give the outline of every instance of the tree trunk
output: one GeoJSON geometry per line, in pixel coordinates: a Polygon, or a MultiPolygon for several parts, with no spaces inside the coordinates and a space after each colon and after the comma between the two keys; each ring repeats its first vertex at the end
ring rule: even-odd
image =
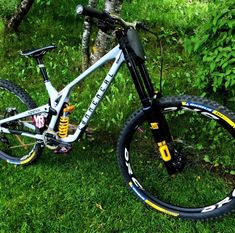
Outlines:
{"type": "MultiPolygon", "coordinates": [[[[105,54],[111,47],[113,43],[113,38],[100,30],[99,29],[98,34],[95,43],[94,48],[94,52],[91,59],[93,64],[95,62],[105,54]]],[[[121,5],[122,7],[123,0],[106,0],[105,3],[105,8],[104,10],[111,14],[119,15],[121,10],[121,5]]]]}
{"type": "MultiPolygon", "coordinates": [[[[82,70],[84,71],[89,67],[90,63],[90,54],[89,45],[91,30],[92,29],[91,18],[87,16],[86,15],[84,22],[84,30],[82,40],[82,54],[83,52],[82,61],[82,70]]],[[[97,4],[97,0],[89,0],[89,1],[88,5],[95,8],[97,4]]]]}
{"type": "Polygon", "coordinates": [[[7,23],[7,28],[10,29],[14,29],[16,31],[18,28],[21,22],[25,16],[29,11],[31,7],[34,2],[34,0],[22,0],[15,12],[11,18],[7,23]]]}

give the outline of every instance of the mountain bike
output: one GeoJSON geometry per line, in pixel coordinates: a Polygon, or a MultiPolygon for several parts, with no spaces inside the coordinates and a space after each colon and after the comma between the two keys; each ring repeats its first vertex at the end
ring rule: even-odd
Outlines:
{"type": "Polygon", "coordinates": [[[79,15],[89,16],[99,20],[98,27],[104,31],[113,30],[119,44],[58,92],[49,80],[43,60],[43,56],[50,50],[55,49],[54,45],[22,52],[22,56],[31,57],[35,59],[42,75],[49,98],[45,105],[38,107],[27,92],[11,81],[0,80],[1,111],[0,128],[0,158],[12,164],[19,165],[27,165],[34,161],[42,152],[45,147],[54,150],[70,148],[71,144],[81,138],[87,127],[90,120],[116,75],[121,65],[125,63],[129,71],[140,100],[141,107],[133,113],[126,122],[118,140],[117,153],[119,166],[126,183],[140,201],[156,210],[172,216],[193,219],[208,219],[218,217],[232,211],[235,206],[235,199],[234,178],[222,165],[210,162],[216,155],[232,164],[234,158],[235,114],[219,104],[203,98],[188,95],[168,97],[163,97],[161,93],[155,90],[145,64],[145,53],[138,34],[137,29],[144,26],[140,23],[129,23],[119,17],[111,15],[104,11],[99,11],[91,7],[79,5],[76,10],[79,15]],[[70,102],[70,96],[76,85],[99,67],[113,60],[112,65],[83,117],[73,133],[69,129],[69,117],[75,107],[70,102]]]}

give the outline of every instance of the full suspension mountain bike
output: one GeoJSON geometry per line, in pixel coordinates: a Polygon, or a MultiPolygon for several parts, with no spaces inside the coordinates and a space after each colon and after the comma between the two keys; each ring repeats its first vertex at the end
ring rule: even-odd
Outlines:
{"type": "Polygon", "coordinates": [[[234,179],[221,165],[215,166],[207,161],[218,155],[233,165],[234,157],[235,115],[226,108],[214,102],[199,97],[187,96],[162,97],[161,93],[156,92],[145,65],[145,57],[143,48],[137,32],[138,23],[129,23],[120,18],[92,8],[79,5],[76,12],[81,15],[93,17],[99,20],[98,27],[104,31],[111,30],[115,31],[118,45],[70,83],[59,92],[54,88],[48,77],[43,60],[44,55],[56,46],[50,46],[23,52],[22,55],[35,58],[41,73],[50,99],[45,105],[38,107],[27,93],[17,85],[7,80],[0,80],[1,111],[0,116],[0,158],[12,164],[21,165],[29,164],[37,158],[45,147],[54,150],[58,148],[68,148],[74,142],[79,139],[86,129],[91,118],[117,73],[122,64],[126,63],[142,106],[130,116],[120,134],[117,147],[118,160],[121,171],[127,185],[142,202],[156,210],[172,216],[193,219],[206,219],[218,217],[232,211],[235,206],[235,198],[234,179]],[[111,67],[83,117],[74,132],[69,131],[69,116],[75,107],[70,103],[71,92],[77,84],[100,66],[114,60],[111,67]],[[177,197],[171,193],[178,193],[177,197]]]}

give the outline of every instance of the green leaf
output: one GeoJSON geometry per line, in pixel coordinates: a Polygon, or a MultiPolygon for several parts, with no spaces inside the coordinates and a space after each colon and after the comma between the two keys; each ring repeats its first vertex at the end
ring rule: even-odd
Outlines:
{"type": "Polygon", "coordinates": [[[231,175],[235,175],[235,170],[231,170],[230,173],[231,175]]]}
{"type": "Polygon", "coordinates": [[[222,49],[224,50],[223,51],[229,52],[233,50],[232,49],[231,47],[226,47],[222,49]]]}
{"type": "Polygon", "coordinates": [[[227,62],[225,62],[222,66],[223,69],[228,66],[229,63],[227,62]]]}
{"type": "Polygon", "coordinates": [[[235,83],[235,78],[231,78],[230,86],[233,86],[235,83]]]}
{"type": "Polygon", "coordinates": [[[218,75],[217,82],[217,86],[215,87],[217,87],[221,86],[223,79],[224,78],[220,75],[219,77],[218,75]]]}
{"type": "Polygon", "coordinates": [[[204,156],[204,161],[210,163],[211,162],[209,156],[207,155],[204,156]]]}
{"type": "Polygon", "coordinates": [[[230,64],[235,62],[235,58],[233,58],[229,60],[229,62],[230,64]]]}
{"type": "Polygon", "coordinates": [[[199,40],[198,39],[195,43],[194,48],[194,52],[198,50],[201,45],[201,41],[199,40]]]}
{"type": "Polygon", "coordinates": [[[227,70],[225,74],[226,76],[232,73],[232,70],[231,69],[227,69],[227,70]]]}
{"type": "Polygon", "coordinates": [[[228,24],[229,28],[233,29],[234,28],[235,22],[231,20],[230,20],[226,23],[228,24]]]}
{"type": "Polygon", "coordinates": [[[211,72],[213,72],[216,66],[216,63],[212,62],[211,64],[210,62],[210,68],[211,72]]]}
{"type": "Polygon", "coordinates": [[[227,89],[229,87],[230,83],[230,79],[228,79],[225,83],[225,88],[227,89]]]}

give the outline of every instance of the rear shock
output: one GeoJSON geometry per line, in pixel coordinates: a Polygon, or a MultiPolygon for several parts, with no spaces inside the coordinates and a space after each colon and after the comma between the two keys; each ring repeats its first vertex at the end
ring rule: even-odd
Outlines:
{"type": "Polygon", "coordinates": [[[68,136],[69,122],[69,115],[75,108],[75,106],[71,105],[66,105],[63,109],[63,113],[61,117],[60,116],[58,136],[61,138],[66,138],[68,136]]]}

